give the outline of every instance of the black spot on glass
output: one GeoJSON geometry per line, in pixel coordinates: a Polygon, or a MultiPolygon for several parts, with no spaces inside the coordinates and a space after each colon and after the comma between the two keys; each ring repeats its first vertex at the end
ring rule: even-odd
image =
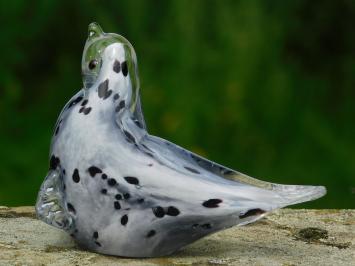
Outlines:
{"type": "Polygon", "coordinates": [[[115,108],[115,112],[118,112],[125,107],[125,101],[123,100],[121,101],[120,101],[118,106],[115,108]]]}
{"type": "Polygon", "coordinates": [[[96,230],[93,234],[93,238],[96,239],[98,239],[99,236],[97,231],[96,230]]]}
{"type": "Polygon", "coordinates": [[[152,150],[148,148],[145,144],[141,144],[144,148],[150,151],[152,151],[152,150]]]}
{"type": "Polygon", "coordinates": [[[119,98],[119,94],[115,93],[117,94],[114,94],[113,98],[114,100],[118,100],[119,98]]]}
{"type": "Polygon", "coordinates": [[[95,244],[100,247],[101,247],[101,244],[99,242],[95,241],[95,244]]]}
{"type": "Polygon", "coordinates": [[[97,67],[98,61],[95,59],[94,59],[90,61],[88,65],[88,67],[91,71],[92,70],[97,67]]]}
{"type": "Polygon", "coordinates": [[[55,137],[59,132],[59,127],[61,126],[58,125],[55,131],[55,137]]]}
{"type": "Polygon", "coordinates": [[[74,207],[71,203],[67,203],[67,207],[68,211],[74,214],[76,214],[76,211],[74,207]]]}
{"type": "Polygon", "coordinates": [[[154,165],[151,163],[147,165],[150,167],[152,167],[154,165]]]}
{"type": "Polygon", "coordinates": [[[126,198],[126,200],[130,198],[130,194],[128,193],[124,193],[123,196],[125,200],[126,198]]]}
{"type": "Polygon", "coordinates": [[[79,113],[82,113],[84,111],[85,107],[82,107],[79,109],[79,113]]]}
{"type": "Polygon", "coordinates": [[[121,69],[120,62],[117,60],[116,59],[113,65],[113,71],[117,73],[119,73],[121,69]]]}
{"type": "Polygon", "coordinates": [[[103,180],[107,179],[107,175],[106,174],[102,174],[101,176],[103,180]]]}
{"type": "Polygon", "coordinates": [[[83,112],[86,116],[87,115],[91,112],[92,108],[90,107],[86,108],[83,110],[83,112]]]}
{"type": "Polygon", "coordinates": [[[126,225],[128,222],[128,215],[123,215],[121,218],[121,223],[122,225],[126,225]]]}
{"type": "Polygon", "coordinates": [[[231,170],[224,169],[220,172],[224,175],[231,175],[236,173],[231,170]]]}
{"type": "Polygon", "coordinates": [[[164,217],[165,213],[163,208],[159,206],[155,207],[153,207],[152,210],[155,216],[159,218],[160,218],[164,217]]]}
{"type": "Polygon", "coordinates": [[[140,204],[144,202],[144,198],[141,198],[137,200],[137,204],[138,203],[140,204]]]}
{"type": "Polygon", "coordinates": [[[114,186],[118,183],[117,182],[114,178],[110,178],[110,180],[109,178],[107,182],[109,186],[114,186]]]}
{"type": "Polygon", "coordinates": [[[139,180],[135,177],[128,176],[123,178],[125,179],[127,183],[135,185],[138,185],[139,184],[139,180]]]}
{"type": "Polygon", "coordinates": [[[88,171],[91,176],[92,177],[93,177],[97,174],[102,173],[102,170],[99,168],[95,166],[92,166],[88,168],[88,171]]]}
{"type": "Polygon", "coordinates": [[[104,100],[108,98],[112,93],[112,90],[108,90],[109,80],[107,79],[101,83],[98,88],[98,94],[99,98],[103,98],[104,100]]]}
{"type": "Polygon", "coordinates": [[[69,103],[67,108],[69,109],[70,108],[80,102],[83,98],[82,96],[79,96],[73,100],[69,103]]]}
{"type": "Polygon", "coordinates": [[[193,168],[187,167],[189,166],[184,166],[185,169],[191,172],[196,174],[200,174],[200,172],[193,168]]]}
{"type": "Polygon", "coordinates": [[[121,65],[121,69],[124,76],[127,76],[128,72],[128,68],[127,61],[124,61],[121,65]]]}
{"type": "Polygon", "coordinates": [[[120,194],[116,194],[115,197],[116,200],[122,200],[122,195],[120,194]]]}
{"type": "Polygon", "coordinates": [[[222,200],[220,199],[210,199],[202,203],[203,206],[209,208],[216,208],[220,206],[218,204],[222,202],[222,200]]]}
{"type": "Polygon", "coordinates": [[[123,130],[124,133],[128,142],[133,143],[137,142],[136,141],[132,134],[125,130],[123,130]]]}
{"type": "Polygon", "coordinates": [[[105,99],[106,99],[111,96],[112,92],[112,90],[109,90],[105,96],[104,100],[105,99]]]}
{"type": "Polygon", "coordinates": [[[204,229],[211,229],[212,228],[211,224],[207,223],[206,224],[202,224],[201,227],[204,229]]]}
{"type": "Polygon", "coordinates": [[[152,153],[148,152],[143,152],[148,156],[154,158],[154,155],[152,153]]]}
{"type": "Polygon", "coordinates": [[[170,216],[177,216],[181,213],[180,212],[176,207],[172,206],[171,206],[169,207],[168,208],[166,214],[170,216]]]}
{"type": "Polygon", "coordinates": [[[78,183],[80,181],[80,177],[78,169],[75,169],[73,173],[72,178],[75,183],[78,183]]]}
{"type": "Polygon", "coordinates": [[[85,106],[88,102],[88,100],[86,99],[82,102],[81,106],[85,106]]]}
{"type": "Polygon", "coordinates": [[[265,211],[261,209],[257,208],[255,209],[253,209],[249,210],[243,214],[240,214],[239,217],[241,219],[246,218],[251,216],[260,215],[264,213],[265,213],[265,211]]]}
{"type": "Polygon", "coordinates": [[[103,194],[107,194],[107,189],[102,189],[101,192],[103,194]]]}
{"type": "Polygon", "coordinates": [[[60,160],[59,158],[54,156],[53,154],[50,159],[50,169],[55,170],[58,166],[60,164],[60,160]]]}
{"type": "Polygon", "coordinates": [[[139,120],[134,120],[134,122],[139,128],[143,128],[143,127],[139,120]]]}
{"type": "Polygon", "coordinates": [[[62,172],[64,176],[65,174],[66,176],[66,170],[64,168],[62,172]]]}
{"type": "Polygon", "coordinates": [[[101,83],[100,84],[98,87],[98,96],[101,98],[103,98],[105,95],[108,89],[109,81],[107,78],[106,80],[101,83]]]}
{"type": "Polygon", "coordinates": [[[117,201],[115,201],[114,204],[114,208],[117,210],[121,209],[121,206],[119,202],[117,201]]]}
{"type": "Polygon", "coordinates": [[[149,238],[155,235],[156,233],[156,231],[155,230],[151,230],[147,233],[146,237],[149,238]]]}
{"type": "Polygon", "coordinates": [[[55,137],[59,132],[60,126],[62,122],[62,120],[60,120],[56,128],[55,133],[55,137]]]}

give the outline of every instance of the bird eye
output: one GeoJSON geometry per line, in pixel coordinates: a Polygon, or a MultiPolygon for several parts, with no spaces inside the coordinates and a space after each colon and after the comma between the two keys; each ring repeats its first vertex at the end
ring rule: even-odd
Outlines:
{"type": "Polygon", "coordinates": [[[96,59],[94,59],[90,61],[88,65],[88,67],[91,71],[92,70],[97,66],[98,62],[96,59]]]}

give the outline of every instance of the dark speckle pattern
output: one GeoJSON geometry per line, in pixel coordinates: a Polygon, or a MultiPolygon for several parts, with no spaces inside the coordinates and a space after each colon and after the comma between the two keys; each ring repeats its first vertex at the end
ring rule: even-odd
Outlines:
{"type": "Polygon", "coordinates": [[[191,172],[196,174],[200,174],[201,173],[197,170],[193,168],[186,166],[184,166],[185,169],[191,172]]]}
{"type": "Polygon", "coordinates": [[[156,231],[155,230],[151,230],[147,233],[146,237],[149,238],[155,235],[156,233],[156,231]]]}
{"type": "Polygon", "coordinates": [[[53,155],[52,155],[50,159],[50,169],[54,170],[58,167],[60,163],[60,159],[57,157],[53,155]]]}
{"type": "Polygon", "coordinates": [[[90,107],[87,108],[83,107],[79,110],[79,113],[81,113],[81,112],[85,115],[87,115],[91,112],[92,108],[90,107]]]}
{"type": "Polygon", "coordinates": [[[135,177],[128,176],[123,178],[125,179],[127,183],[134,185],[139,185],[139,180],[135,177]]]}
{"type": "Polygon", "coordinates": [[[121,206],[119,202],[117,201],[115,201],[114,204],[114,208],[117,210],[121,209],[121,206]]]}
{"type": "Polygon", "coordinates": [[[121,65],[121,69],[124,76],[127,76],[128,74],[128,68],[127,61],[124,61],[121,65]]]}
{"type": "Polygon", "coordinates": [[[78,169],[75,169],[73,173],[72,178],[75,183],[78,183],[80,181],[80,177],[78,169]]]}
{"type": "Polygon", "coordinates": [[[103,180],[107,179],[107,175],[106,174],[102,174],[101,176],[103,180]]]}
{"type": "Polygon", "coordinates": [[[264,213],[265,213],[265,211],[261,209],[257,208],[255,209],[251,209],[244,213],[245,214],[240,214],[239,217],[241,219],[246,218],[251,216],[260,215],[264,213]]]}
{"type": "Polygon", "coordinates": [[[123,100],[121,101],[120,101],[118,105],[115,109],[115,112],[118,112],[125,107],[125,101],[123,100]]]}
{"type": "Polygon", "coordinates": [[[93,238],[96,239],[98,239],[99,236],[97,231],[96,230],[93,234],[93,238]]]}
{"type": "Polygon", "coordinates": [[[119,94],[117,93],[115,94],[114,95],[113,99],[116,100],[120,99],[119,98],[119,94]]]}
{"type": "Polygon", "coordinates": [[[223,201],[220,199],[210,199],[202,203],[203,206],[209,208],[215,208],[219,207],[218,203],[219,204],[223,201]]]}
{"type": "Polygon", "coordinates": [[[81,106],[85,106],[88,102],[88,100],[86,99],[82,102],[81,106]]]}
{"type": "Polygon", "coordinates": [[[115,197],[116,200],[122,200],[122,195],[120,194],[116,194],[115,197]]]}
{"type": "Polygon", "coordinates": [[[160,218],[164,217],[165,213],[163,208],[160,206],[156,206],[158,207],[153,207],[152,210],[153,212],[156,217],[160,218]]]}
{"type": "Polygon", "coordinates": [[[117,60],[116,59],[113,65],[113,70],[115,73],[119,73],[121,69],[121,66],[119,61],[117,60]]]}
{"type": "Polygon", "coordinates": [[[121,218],[121,224],[125,226],[128,222],[128,215],[123,215],[121,218]]]}
{"type": "Polygon", "coordinates": [[[177,216],[181,213],[180,212],[177,208],[173,206],[169,206],[167,210],[166,214],[170,216],[177,216]]]}
{"type": "Polygon", "coordinates": [[[107,194],[107,189],[102,189],[101,192],[103,194],[107,194]]]}
{"type": "Polygon", "coordinates": [[[126,200],[130,198],[130,194],[128,193],[124,193],[123,196],[125,200],[126,198],[126,200]]]}
{"type": "Polygon", "coordinates": [[[107,79],[101,83],[98,87],[98,94],[99,98],[102,98],[104,100],[108,98],[109,98],[112,93],[112,90],[108,90],[109,84],[109,80],[107,79]]]}
{"type": "Polygon", "coordinates": [[[68,201],[67,206],[68,211],[74,214],[76,214],[76,211],[74,207],[71,203],[69,203],[68,201]]]}
{"type": "Polygon", "coordinates": [[[109,186],[114,186],[118,183],[117,182],[114,178],[110,178],[110,180],[109,178],[107,182],[109,186]]]}
{"type": "Polygon", "coordinates": [[[60,128],[61,122],[62,124],[62,120],[61,119],[58,123],[58,124],[55,131],[55,136],[58,135],[60,128]]]}
{"type": "Polygon", "coordinates": [[[80,102],[83,98],[82,96],[79,96],[73,100],[69,103],[67,108],[69,109],[70,108],[80,102]]]}
{"type": "Polygon", "coordinates": [[[137,203],[141,204],[144,203],[144,198],[141,198],[137,200],[137,203]]]}
{"type": "Polygon", "coordinates": [[[88,168],[88,171],[91,177],[93,177],[97,174],[102,173],[102,170],[99,168],[95,166],[92,166],[88,168]]]}
{"type": "Polygon", "coordinates": [[[143,127],[139,120],[134,120],[134,122],[139,128],[143,129],[143,127]]]}
{"type": "Polygon", "coordinates": [[[137,142],[136,141],[132,134],[125,130],[123,130],[124,133],[128,142],[133,143],[137,142]]]}

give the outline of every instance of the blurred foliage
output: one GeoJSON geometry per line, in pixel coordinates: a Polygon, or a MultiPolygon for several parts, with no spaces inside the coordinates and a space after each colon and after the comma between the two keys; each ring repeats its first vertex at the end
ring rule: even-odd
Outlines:
{"type": "Polygon", "coordinates": [[[69,98],[81,87],[80,64],[88,23],[98,21],[106,32],[117,32],[129,39],[136,49],[140,68],[143,107],[150,133],[161,136],[211,159],[263,180],[281,183],[300,184],[323,184],[329,189],[325,198],[299,206],[313,208],[355,208],[355,86],[355,36],[353,30],[355,23],[355,2],[343,0],[307,1],[226,1],[211,0],[141,1],[58,1],[41,0],[33,1],[17,0],[13,1],[0,1],[0,47],[2,61],[0,65],[0,205],[27,205],[34,204],[38,189],[47,172],[49,144],[54,124],[61,109],[69,98]]]}

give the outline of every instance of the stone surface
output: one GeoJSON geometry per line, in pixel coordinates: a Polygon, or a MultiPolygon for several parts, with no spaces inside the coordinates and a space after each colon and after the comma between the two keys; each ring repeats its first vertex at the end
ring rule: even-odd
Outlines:
{"type": "Polygon", "coordinates": [[[0,207],[0,265],[139,265],[234,265],[355,265],[355,210],[299,210],[285,209],[277,211],[254,224],[242,227],[235,227],[215,234],[198,241],[172,256],[168,257],[149,259],[129,259],[102,255],[81,250],[66,233],[49,226],[40,221],[36,220],[33,207],[20,207],[14,208],[0,207]]]}

